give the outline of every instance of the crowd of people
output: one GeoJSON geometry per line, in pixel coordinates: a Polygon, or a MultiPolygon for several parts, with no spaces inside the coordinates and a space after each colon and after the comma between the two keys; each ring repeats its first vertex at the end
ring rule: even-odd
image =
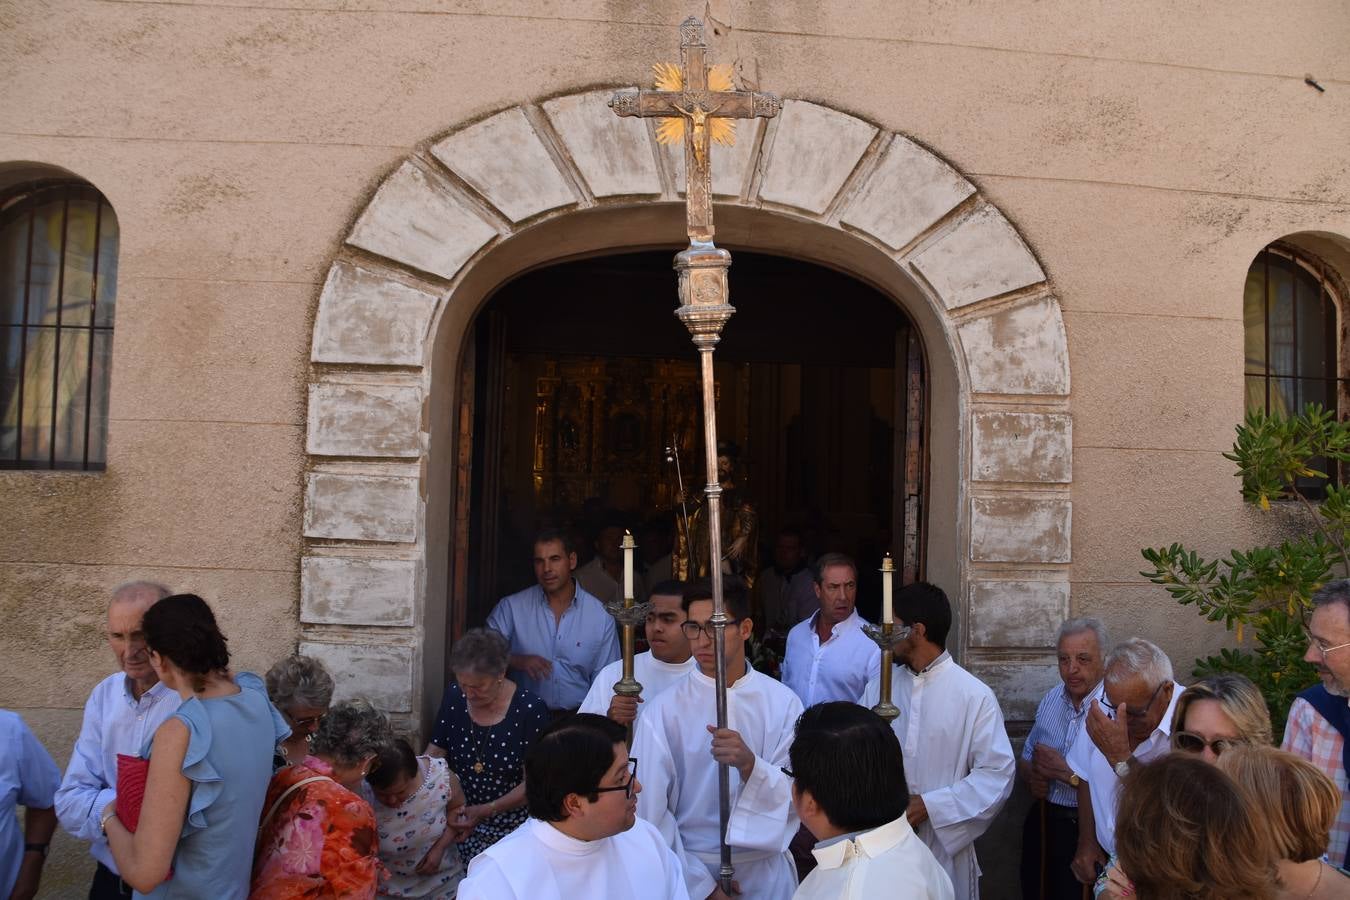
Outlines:
{"type": "Polygon", "coordinates": [[[300,655],[280,660],[262,677],[232,669],[228,645],[206,600],[141,581],[112,593],[106,632],[119,669],[94,687],[64,776],[18,715],[0,710],[0,897],[33,897],[56,826],[88,844],[95,865],[88,898],[461,898],[465,900],[571,900],[576,897],[771,900],[880,897],[977,900],[982,876],[975,846],[1022,779],[1034,799],[1023,829],[1021,879],[1024,898],[1242,900],[1350,897],[1346,771],[1350,745],[1350,580],[1328,583],[1313,598],[1307,657],[1323,678],[1295,701],[1277,750],[1266,701],[1242,675],[1219,674],[1182,686],[1165,652],[1141,636],[1113,643],[1094,618],[1065,621],[1057,641],[1060,682],[1044,696],[1018,755],[993,692],[947,652],[953,609],[942,589],[920,582],[895,592],[890,699],[900,714],[888,722],[871,710],[882,699],[879,654],[856,607],[858,568],[847,556],[823,553],[809,570],[815,605],[806,610],[793,559],[769,584],[782,596],[754,599],[733,583],[724,590],[727,727],[717,728],[714,605],[709,586],[662,579],[650,585],[645,650],[633,660],[640,696],[614,691],[621,672],[614,620],[576,577],[576,553],[565,533],[543,532],[534,543],[535,586],[501,600],[483,628],[469,630],[450,648],[448,685],[422,752],[367,700],[334,698],[334,680],[318,660],[300,655]],[[756,670],[748,660],[756,613],[787,629],[781,681],[756,670]],[[722,843],[730,846],[731,880],[723,872],[722,843]],[[720,808],[723,776],[731,807],[720,808]]]}

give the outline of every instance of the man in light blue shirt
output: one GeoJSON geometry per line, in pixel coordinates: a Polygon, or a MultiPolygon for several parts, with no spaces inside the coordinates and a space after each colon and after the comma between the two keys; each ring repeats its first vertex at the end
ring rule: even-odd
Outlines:
{"type": "Polygon", "coordinates": [[[579,707],[600,669],[620,656],[616,626],[601,602],[578,585],[573,575],[577,562],[575,549],[565,532],[549,529],[538,534],[533,545],[533,563],[537,585],[501,599],[487,619],[487,625],[503,634],[511,644],[510,671],[515,683],[539,695],[554,712],[573,712],[579,707]]]}
{"type": "Polygon", "coordinates": [[[182,700],[177,693],[160,684],[150,662],[141,627],[142,616],[149,607],[172,592],[166,587],[146,582],[134,582],[115,589],[108,611],[107,639],[121,669],[95,686],[86,704],[81,731],[55,798],[58,821],[68,833],[91,844],[91,854],[98,863],[89,895],[90,900],[115,900],[132,897],[130,887],[122,882],[101,827],[100,814],[116,796],[117,754],[137,755],[159,726],[175,712],[182,700]]]}
{"type": "Polygon", "coordinates": [[[781,680],[800,697],[804,708],[830,701],[853,701],[863,693],[870,678],[877,677],[880,671],[880,651],[862,629],[864,622],[856,610],[857,568],[852,559],[840,553],[826,553],[818,559],[814,572],[814,590],[818,603],[816,612],[795,625],[788,633],[781,680]]]}
{"type": "Polygon", "coordinates": [[[36,894],[56,819],[52,809],[54,793],[59,782],[60,773],[47,751],[32,733],[19,715],[11,711],[0,709],[0,898],[30,897],[36,894]],[[25,807],[24,825],[21,831],[16,811],[18,804],[25,807]]]}

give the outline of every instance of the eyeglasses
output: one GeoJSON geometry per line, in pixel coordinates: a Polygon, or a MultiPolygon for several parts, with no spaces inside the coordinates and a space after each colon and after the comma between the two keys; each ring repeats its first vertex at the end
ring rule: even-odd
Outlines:
{"type": "MultiPolygon", "coordinates": [[[[711,621],[704,623],[685,621],[680,626],[683,633],[687,639],[691,641],[696,640],[701,634],[711,641],[715,638],[715,626],[711,621]]],[[[732,619],[727,622],[727,626],[737,625],[742,619],[732,619]]]]}
{"type": "Polygon", "coordinates": [[[609,792],[624,791],[626,796],[631,798],[636,779],[637,765],[638,761],[637,758],[629,757],[628,764],[629,778],[624,785],[608,787],[598,787],[593,790],[593,793],[604,793],[609,792]]]}
{"type": "Polygon", "coordinates": [[[1350,646],[1350,642],[1344,643],[1329,647],[1321,640],[1309,635],[1308,637],[1310,644],[1318,650],[1322,656],[1324,661],[1329,654],[1337,650],[1350,646]]]}
{"type": "Polygon", "coordinates": [[[326,717],[327,713],[301,718],[295,718],[286,710],[285,715],[295,728],[306,728],[321,724],[326,717]]]}
{"type": "MultiPolygon", "coordinates": [[[[1148,701],[1141,709],[1129,708],[1127,712],[1127,718],[1141,718],[1145,716],[1156,700],[1161,690],[1169,683],[1166,681],[1162,681],[1155,690],[1148,701]]],[[[1110,703],[1106,698],[1105,692],[1100,699],[1101,705],[1107,709],[1113,718],[1117,711],[1118,705],[1110,703]]]]}
{"type": "Polygon", "coordinates": [[[789,768],[785,767],[780,767],[780,771],[789,778],[795,780],[795,775],[789,768]]]}
{"type": "Polygon", "coordinates": [[[1172,735],[1171,741],[1173,748],[1184,752],[1200,754],[1207,746],[1215,756],[1219,756],[1227,749],[1242,743],[1236,739],[1220,738],[1210,741],[1197,734],[1179,730],[1172,735]]]}

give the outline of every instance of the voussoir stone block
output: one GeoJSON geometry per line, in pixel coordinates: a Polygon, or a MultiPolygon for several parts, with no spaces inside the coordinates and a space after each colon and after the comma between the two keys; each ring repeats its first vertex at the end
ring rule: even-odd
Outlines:
{"type": "Polygon", "coordinates": [[[420,454],[421,390],[416,386],[322,383],[310,385],[308,410],[307,453],[323,456],[395,457],[414,457],[420,454]]]}
{"type": "Polygon", "coordinates": [[[1066,483],[1071,482],[1072,418],[1066,414],[1010,412],[977,412],[972,417],[972,459],[973,479],[979,481],[1066,483]]]}
{"type": "Polygon", "coordinates": [[[337,262],[330,269],[320,298],[311,356],[313,362],[417,366],[423,363],[425,341],[438,299],[435,295],[406,286],[379,273],[343,262],[337,262]]]}
{"type": "Polygon", "coordinates": [[[901,135],[896,135],[880,162],[841,216],[841,222],[871,235],[893,250],[902,248],[975,192],[975,187],[937,156],[901,135]]]}
{"type": "Polygon", "coordinates": [[[1014,496],[986,497],[971,498],[971,559],[980,562],[1067,563],[1071,558],[1071,501],[1066,497],[1037,498],[1014,496]]]}
{"type": "Polygon", "coordinates": [[[517,222],[546,211],[574,203],[577,199],[524,113],[519,107],[514,107],[451,135],[432,147],[432,154],[462,178],[511,220],[517,222]]]}
{"type": "Polygon", "coordinates": [[[958,329],[967,364],[971,390],[976,393],[1034,394],[1065,395],[1069,393],[1069,381],[1067,341],[1058,301],[1052,297],[1042,297],[1035,301],[965,322],[958,329]]]}
{"type": "MultiPolygon", "coordinates": [[[[711,144],[710,163],[712,170],[713,190],[714,196],[739,197],[748,179],[749,169],[754,151],[757,122],[740,119],[737,123],[736,142],[730,147],[715,142],[711,144]]],[[[684,161],[684,150],[682,144],[661,145],[662,152],[673,174],[676,191],[682,198],[686,193],[687,179],[684,161]]]]}
{"type": "Polygon", "coordinates": [[[1070,586],[1067,581],[1001,580],[976,580],[971,583],[969,595],[970,642],[973,646],[1029,648],[1055,646],[1058,627],[1068,614],[1070,586]]]}
{"type": "Polygon", "coordinates": [[[646,123],[642,118],[617,116],[607,105],[614,92],[609,89],[556,98],[542,104],[546,114],[563,141],[576,167],[596,197],[623,195],[657,195],[662,191],[646,123]]]}
{"type": "Polygon", "coordinates": [[[302,560],[300,618],[305,623],[363,626],[410,626],[414,624],[413,598],[418,594],[418,564],[411,560],[331,557],[307,557],[302,560]]]}
{"type": "Polygon", "coordinates": [[[1010,223],[994,207],[984,204],[957,225],[953,230],[922,250],[913,260],[913,265],[929,283],[949,310],[1044,281],[1044,273],[1027,246],[1010,223]]]}
{"type": "Polygon", "coordinates": [[[1044,694],[1060,683],[1057,668],[1053,659],[1048,657],[1044,663],[1002,662],[979,660],[968,660],[965,666],[973,675],[990,687],[998,699],[1006,722],[1030,722],[1034,720],[1037,707],[1044,694]]]}
{"type": "Polygon", "coordinates": [[[361,698],[368,700],[377,708],[386,713],[410,713],[413,705],[413,686],[414,656],[412,647],[384,644],[359,644],[301,641],[298,649],[300,654],[315,657],[325,664],[334,679],[334,701],[361,698]]]}
{"type": "Polygon", "coordinates": [[[878,132],[877,128],[850,115],[805,101],[789,100],[784,102],[759,195],[761,199],[816,213],[823,213],[839,191],[878,132]]]}
{"type": "Polygon", "coordinates": [[[364,475],[318,472],[307,475],[304,532],[306,537],[387,542],[413,542],[417,535],[417,518],[420,508],[417,478],[408,476],[364,475]]]}
{"type": "Polygon", "coordinates": [[[351,245],[448,279],[452,278],[470,257],[498,234],[497,229],[425,171],[410,162],[406,162],[385,180],[357,221],[347,241],[351,245]]]}

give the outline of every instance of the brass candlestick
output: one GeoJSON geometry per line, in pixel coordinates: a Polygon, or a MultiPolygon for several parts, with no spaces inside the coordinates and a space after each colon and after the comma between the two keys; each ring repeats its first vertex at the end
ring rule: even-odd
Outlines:
{"type": "MultiPolygon", "coordinates": [[[[636,697],[641,695],[642,686],[634,676],[635,627],[644,622],[651,607],[651,602],[636,603],[633,594],[632,559],[637,546],[631,533],[626,530],[621,546],[624,553],[625,567],[623,591],[624,597],[621,603],[606,603],[606,609],[622,628],[622,675],[620,680],[613,685],[615,695],[636,697]]],[[[630,744],[632,737],[632,722],[628,727],[630,744]]]]}
{"type": "Polygon", "coordinates": [[[910,631],[908,625],[896,629],[893,623],[892,598],[892,581],[895,569],[892,557],[887,552],[880,570],[883,581],[883,621],[880,626],[864,623],[863,630],[878,646],[882,654],[881,662],[879,702],[871,709],[889,723],[899,716],[900,710],[892,701],[892,683],[893,647],[895,642],[907,638],[910,631]]]}

